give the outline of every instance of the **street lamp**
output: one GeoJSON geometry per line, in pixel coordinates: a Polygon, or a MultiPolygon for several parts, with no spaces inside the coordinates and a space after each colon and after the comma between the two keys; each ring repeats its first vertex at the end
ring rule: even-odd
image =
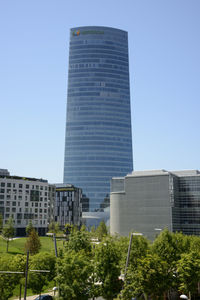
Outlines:
{"type": "Polygon", "coordinates": [[[132,240],[133,236],[141,236],[144,234],[140,233],[131,233],[131,235],[129,243],[128,251],[126,263],[124,277],[124,282],[126,278],[126,276],[127,270],[129,262],[131,248],[132,240]]]}

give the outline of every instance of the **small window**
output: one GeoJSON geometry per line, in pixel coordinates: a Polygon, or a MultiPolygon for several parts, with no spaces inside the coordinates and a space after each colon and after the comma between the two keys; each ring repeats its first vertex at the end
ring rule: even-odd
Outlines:
{"type": "Polygon", "coordinates": [[[5,187],[5,183],[3,182],[1,182],[1,187],[5,187]]]}
{"type": "Polygon", "coordinates": [[[16,201],[12,202],[12,206],[16,206],[16,202],[14,202],[16,201]]]}
{"type": "Polygon", "coordinates": [[[23,184],[19,184],[19,187],[20,189],[23,188],[23,184]]]}
{"type": "Polygon", "coordinates": [[[11,187],[11,183],[7,183],[7,187],[11,187]]]}

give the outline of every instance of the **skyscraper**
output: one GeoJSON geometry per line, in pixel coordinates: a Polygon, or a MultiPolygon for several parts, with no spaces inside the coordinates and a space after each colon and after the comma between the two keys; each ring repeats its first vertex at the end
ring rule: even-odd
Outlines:
{"type": "Polygon", "coordinates": [[[128,52],[128,33],[118,29],[103,27],[90,26],[88,27],[71,28],[70,33],[69,66],[68,79],[67,114],[65,144],[64,175],[64,183],[69,183],[81,188],[85,197],[85,203],[83,203],[83,213],[89,223],[89,219],[94,221],[103,218],[109,210],[110,179],[114,176],[123,176],[132,171],[133,167],[132,156],[131,118],[130,105],[129,71],[128,52]]]}

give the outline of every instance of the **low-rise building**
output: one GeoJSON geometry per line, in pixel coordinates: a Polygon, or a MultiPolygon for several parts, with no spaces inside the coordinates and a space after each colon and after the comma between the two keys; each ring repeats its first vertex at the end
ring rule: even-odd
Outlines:
{"type": "Polygon", "coordinates": [[[178,171],[155,170],[157,171],[134,171],[126,176],[118,178],[113,178],[111,182],[110,211],[110,228],[111,234],[117,233],[123,235],[127,235],[132,231],[141,232],[150,239],[154,239],[157,233],[156,229],[161,230],[167,227],[172,232],[180,231],[186,234],[191,234],[200,235],[200,173],[198,170],[178,171]]]}
{"type": "Polygon", "coordinates": [[[39,235],[45,235],[48,229],[48,225],[53,219],[53,210],[55,199],[55,186],[50,184],[49,185],[47,180],[33,178],[14,176],[10,176],[8,172],[0,175],[0,213],[3,217],[3,224],[5,224],[9,218],[9,217],[13,217],[14,224],[16,231],[16,236],[24,236],[26,227],[31,219],[34,228],[38,231],[39,235]]]}

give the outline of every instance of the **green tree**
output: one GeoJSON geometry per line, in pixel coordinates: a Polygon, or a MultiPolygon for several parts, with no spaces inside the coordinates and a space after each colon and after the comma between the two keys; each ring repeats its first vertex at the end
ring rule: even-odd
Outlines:
{"type": "Polygon", "coordinates": [[[73,251],[77,252],[81,251],[81,250],[85,252],[86,254],[91,255],[92,247],[91,248],[90,236],[88,232],[86,231],[74,231],[70,234],[69,239],[69,240],[66,246],[66,250],[69,251],[73,251]]]}
{"type": "Polygon", "coordinates": [[[0,214],[0,234],[2,232],[3,226],[3,218],[1,212],[0,214]]]}
{"type": "Polygon", "coordinates": [[[95,267],[96,281],[100,283],[100,295],[102,296],[106,299],[111,300],[119,293],[122,287],[121,281],[119,279],[120,273],[120,269],[119,265],[120,255],[118,251],[118,249],[114,241],[111,237],[108,237],[102,241],[99,245],[96,245],[95,252],[95,267]]]}
{"type": "MultiPolygon", "coordinates": [[[[138,261],[138,259],[140,259],[146,256],[150,248],[150,244],[146,237],[145,237],[141,235],[133,235],[132,237],[132,241],[130,255],[129,263],[128,267],[132,266],[137,267],[138,261]]],[[[127,248],[127,253],[128,251],[128,246],[127,248]]]]}
{"type": "Polygon", "coordinates": [[[167,268],[167,264],[155,254],[148,253],[147,255],[143,257],[138,259],[137,264],[137,268],[133,265],[129,268],[127,274],[123,290],[122,291],[122,299],[130,299],[133,297],[138,297],[143,294],[147,300],[149,295],[153,299],[163,299],[163,295],[168,289],[169,281],[167,268]]]}
{"type": "Polygon", "coordinates": [[[31,232],[34,228],[32,222],[32,221],[31,219],[26,227],[26,235],[29,236],[31,232]]]}
{"type": "Polygon", "coordinates": [[[177,271],[180,284],[179,286],[179,290],[184,293],[188,294],[192,293],[194,294],[197,290],[197,286],[199,281],[200,275],[200,252],[198,251],[193,251],[189,253],[182,254],[181,259],[178,261],[177,266],[177,271]]]}
{"type": "Polygon", "coordinates": [[[32,254],[33,255],[38,253],[41,247],[40,239],[37,232],[36,233],[35,229],[32,229],[29,235],[25,244],[25,248],[27,252],[29,249],[30,254],[32,254]]]}
{"type": "Polygon", "coordinates": [[[93,265],[91,261],[84,251],[74,252],[76,251],[71,251],[65,253],[63,258],[58,258],[57,264],[57,284],[59,285],[60,295],[59,299],[64,300],[70,299],[73,300],[85,300],[89,298],[93,292],[93,282],[92,278],[93,274],[93,265]]]}
{"type": "Polygon", "coordinates": [[[99,225],[96,230],[96,235],[100,242],[103,238],[104,236],[105,238],[108,234],[108,230],[104,221],[101,221],[99,225]]]}
{"type": "Polygon", "coordinates": [[[13,220],[11,217],[7,220],[9,221],[4,225],[2,233],[3,237],[5,238],[7,243],[7,247],[6,251],[8,252],[9,240],[14,237],[15,233],[14,225],[13,220]]]}
{"type": "Polygon", "coordinates": [[[48,229],[50,233],[54,233],[57,234],[59,232],[60,226],[58,222],[55,222],[53,221],[49,224],[48,229]]]}
{"type": "MultiPolygon", "coordinates": [[[[13,291],[18,282],[18,276],[15,274],[10,274],[0,273],[0,300],[6,300],[13,295],[13,291]]],[[[13,264],[13,260],[10,260],[10,257],[7,257],[3,256],[5,257],[0,257],[0,270],[3,271],[16,271],[15,269],[15,265],[13,264]]]]}
{"type": "Polygon", "coordinates": [[[29,279],[28,284],[32,291],[37,294],[41,294],[42,291],[45,285],[47,285],[49,281],[53,280],[55,276],[55,267],[56,259],[54,255],[47,253],[42,252],[33,256],[30,258],[29,269],[36,270],[47,270],[51,271],[49,273],[45,272],[29,272],[29,279]]]}

